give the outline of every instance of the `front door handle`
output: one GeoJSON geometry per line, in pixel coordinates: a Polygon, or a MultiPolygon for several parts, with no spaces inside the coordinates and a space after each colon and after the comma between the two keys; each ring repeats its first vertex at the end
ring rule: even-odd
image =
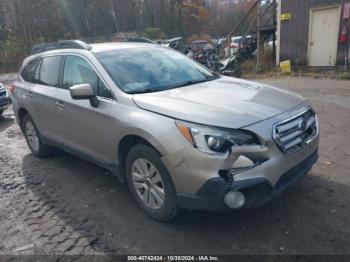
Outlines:
{"type": "Polygon", "coordinates": [[[56,103],[57,107],[61,108],[61,109],[65,108],[65,104],[61,101],[57,101],[56,103]]]}
{"type": "Polygon", "coordinates": [[[33,93],[31,91],[27,91],[29,92],[26,92],[26,96],[31,97],[33,97],[33,93]]]}

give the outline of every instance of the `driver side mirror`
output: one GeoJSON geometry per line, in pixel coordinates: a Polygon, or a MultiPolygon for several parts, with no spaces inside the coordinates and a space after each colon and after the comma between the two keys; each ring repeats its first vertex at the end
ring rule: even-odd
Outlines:
{"type": "Polygon", "coordinates": [[[97,108],[99,105],[99,101],[90,84],[79,84],[81,85],[77,85],[70,87],[70,94],[72,98],[72,99],[79,100],[84,100],[88,99],[90,102],[91,106],[97,108]]]}

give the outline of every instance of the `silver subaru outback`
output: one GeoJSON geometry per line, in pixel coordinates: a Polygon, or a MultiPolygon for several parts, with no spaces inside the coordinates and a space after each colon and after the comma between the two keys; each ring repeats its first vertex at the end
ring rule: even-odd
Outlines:
{"type": "Polygon", "coordinates": [[[79,41],[61,41],[55,44],[41,45],[33,48],[33,54],[25,60],[19,74],[18,78],[10,88],[15,115],[33,154],[38,157],[46,157],[57,147],[96,163],[108,169],[126,183],[140,208],[152,218],[163,221],[173,219],[180,208],[217,211],[257,207],[272,199],[309,172],[317,158],[319,131],[317,116],[305,99],[295,94],[258,83],[217,75],[176,51],[153,44],[137,43],[117,43],[89,44],[79,41]]]}

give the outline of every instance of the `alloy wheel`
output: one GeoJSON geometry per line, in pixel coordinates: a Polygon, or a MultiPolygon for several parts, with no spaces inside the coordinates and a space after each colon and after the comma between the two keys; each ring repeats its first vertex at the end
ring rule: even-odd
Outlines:
{"type": "Polygon", "coordinates": [[[34,151],[38,151],[39,149],[39,139],[38,134],[32,122],[28,121],[25,126],[25,133],[27,137],[28,141],[28,142],[30,146],[34,151]]]}
{"type": "Polygon", "coordinates": [[[138,196],[143,202],[147,206],[153,209],[159,209],[163,206],[164,202],[165,195],[164,190],[164,184],[160,174],[156,167],[146,159],[139,158],[134,161],[131,169],[132,175],[132,180],[133,184],[138,196]]]}

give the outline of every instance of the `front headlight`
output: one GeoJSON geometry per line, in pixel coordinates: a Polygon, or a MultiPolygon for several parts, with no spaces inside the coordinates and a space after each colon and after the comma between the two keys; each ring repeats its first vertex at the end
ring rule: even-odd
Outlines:
{"type": "Polygon", "coordinates": [[[207,153],[211,154],[220,153],[225,153],[229,151],[232,146],[251,145],[260,144],[258,138],[252,133],[248,131],[240,130],[235,130],[219,128],[208,126],[190,123],[182,121],[176,121],[176,125],[182,134],[190,143],[201,151],[207,153]]]}

